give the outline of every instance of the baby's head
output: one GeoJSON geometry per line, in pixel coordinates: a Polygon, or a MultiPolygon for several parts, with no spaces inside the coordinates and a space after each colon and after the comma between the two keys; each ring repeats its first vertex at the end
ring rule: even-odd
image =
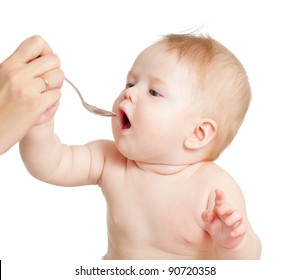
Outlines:
{"type": "Polygon", "coordinates": [[[178,55],[180,63],[185,63],[189,68],[196,83],[193,89],[194,100],[193,105],[194,110],[198,109],[200,113],[200,117],[210,119],[214,121],[216,125],[216,132],[212,139],[213,143],[208,159],[212,160],[216,159],[219,155],[231,142],[237,133],[243,121],[251,100],[251,91],[247,75],[244,68],[238,59],[226,48],[218,42],[209,36],[181,35],[172,34],[164,37],[160,42],[165,44],[169,52],[174,52],[178,55]]]}
{"type": "Polygon", "coordinates": [[[118,116],[112,120],[114,137],[119,151],[129,158],[151,163],[181,165],[203,160],[214,160],[229,145],[236,134],[243,120],[249,105],[251,97],[251,92],[246,73],[242,65],[232,53],[216,41],[209,37],[192,35],[168,35],[146,49],[137,57],[127,77],[126,87],[114,103],[114,111],[118,112],[118,116]]]}

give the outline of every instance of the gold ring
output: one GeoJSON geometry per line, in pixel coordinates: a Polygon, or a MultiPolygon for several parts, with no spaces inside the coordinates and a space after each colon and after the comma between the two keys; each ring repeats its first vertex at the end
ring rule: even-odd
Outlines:
{"type": "Polygon", "coordinates": [[[50,90],[49,89],[49,83],[47,79],[45,77],[41,76],[40,77],[44,82],[46,87],[46,91],[50,90]]]}

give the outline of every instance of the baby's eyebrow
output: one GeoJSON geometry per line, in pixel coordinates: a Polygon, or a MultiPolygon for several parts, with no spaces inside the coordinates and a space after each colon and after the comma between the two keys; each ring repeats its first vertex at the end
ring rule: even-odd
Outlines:
{"type": "Polygon", "coordinates": [[[159,78],[155,76],[150,76],[150,79],[152,82],[160,84],[166,88],[167,88],[167,86],[166,82],[159,78]]]}
{"type": "Polygon", "coordinates": [[[127,75],[127,79],[129,77],[136,77],[137,75],[131,70],[130,70],[127,75]]]}

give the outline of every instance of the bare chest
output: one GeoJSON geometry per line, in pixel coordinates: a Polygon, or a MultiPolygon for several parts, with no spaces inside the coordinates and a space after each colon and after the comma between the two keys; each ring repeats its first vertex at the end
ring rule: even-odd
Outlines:
{"type": "Polygon", "coordinates": [[[108,228],[110,236],[114,239],[120,241],[142,246],[160,247],[164,250],[184,250],[196,248],[208,242],[207,236],[201,228],[200,223],[201,208],[204,203],[204,198],[200,197],[196,182],[189,176],[149,176],[146,174],[138,174],[132,173],[127,176],[121,181],[113,178],[110,183],[110,188],[106,186],[102,190],[107,201],[108,209],[108,228]]]}

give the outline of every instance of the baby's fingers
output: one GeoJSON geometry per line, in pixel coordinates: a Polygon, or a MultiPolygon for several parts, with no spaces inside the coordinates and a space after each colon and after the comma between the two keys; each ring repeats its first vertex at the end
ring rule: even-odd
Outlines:
{"type": "Polygon", "coordinates": [[[217,206],[216,206],[214,210],[217,216],[225,223],[228,218],[233,214],[233,210],[231,206],[227,203],[222,203],[224,204],[221,204],[217,206]]]}
{"type": "Polygon", "coordinates": [[[216,189],[215,192],[215,205],[217,206],[221,205],[226,202],[226,199],[224,194],[222,190],[218,189],[216,189]]]}
{"type": "Polygon", "coordinates": [[[40,118],[36,124],[37,125],[39,125],[45,122],[46,122],[52,118],[56,112],[59,106],[59,101],[58,103],[52,106],[43,113],[40,118]]]}
{"type": "Polygon", "coordinates": [[[242,221],[237,223],[236,224],[234,228],[233,227],[230,233],[233,238],[236,238],[241,236],[245,234],[246,233],[246,229],[245,225],[242,221]]]}
{"type": "Polygon", "coordinates": [[[203,212],[202,215],[202,219],[205,225],[207,226],[211,223],[212,223],[213,220],[215,215],[213,211],[212,211],[207,210],[203,212]]]}
{"type": "Polygon", "coordinates": [[[246,230],[243,220],[243,217],[240,211],[236,210],[234,211],[233,211],[231,215],[226,218],[224,222],[227,227],[229,228],[231,236],[234,237],[239,237],[239,236],[244,234],[246,230]]]}
{"type": "Polygon", "coordinates": [[[225,218],[224,223],[229,227],[234,227],[237,223],[241,223],[243,217],[241,213],[239,212],[241,211],[236,210],[232,212],[229,216],[225,218]]]}

